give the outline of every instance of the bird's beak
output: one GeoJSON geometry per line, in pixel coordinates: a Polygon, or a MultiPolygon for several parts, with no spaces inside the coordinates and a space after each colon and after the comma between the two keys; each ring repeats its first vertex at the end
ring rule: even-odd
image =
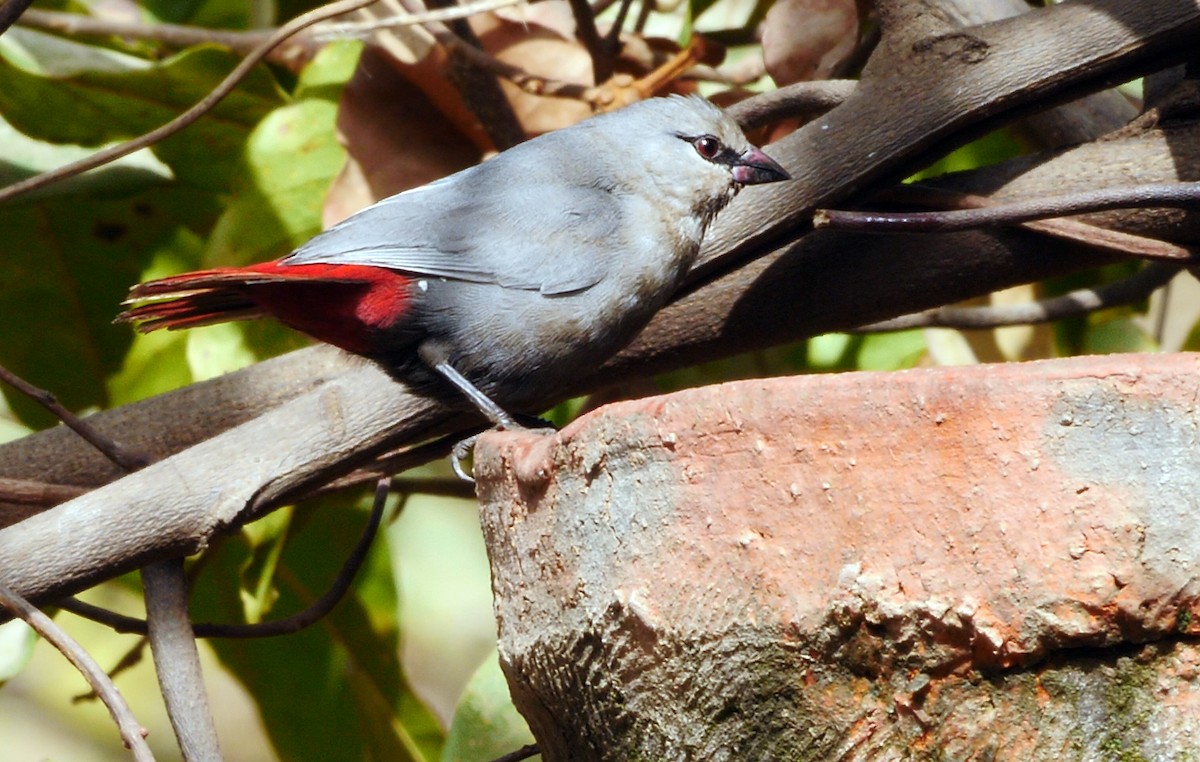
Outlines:
{"type": "Polygon", "coordinates": [[[792,179],[787,171],[758,148],[751,147],[742,153],[738,157],[732,164],[732,174],[735,181],[740,184],[745,185],[769,183],[792,179]]]}

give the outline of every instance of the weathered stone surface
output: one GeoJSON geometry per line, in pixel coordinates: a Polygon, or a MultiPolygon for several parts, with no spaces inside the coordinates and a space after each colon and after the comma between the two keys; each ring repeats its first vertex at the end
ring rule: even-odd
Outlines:
{"type": "Polygon", "coordinates": [[[500,630],[501,659],[516,700],[549,759],[1156,759],[1200,758],[1200,459],[1200,356],[1183,354],[1099,357],[1021,364],[747,381],[608,406],[575,422],[554,437],[506,433],[483,438],[476,464],[500,630]]]}

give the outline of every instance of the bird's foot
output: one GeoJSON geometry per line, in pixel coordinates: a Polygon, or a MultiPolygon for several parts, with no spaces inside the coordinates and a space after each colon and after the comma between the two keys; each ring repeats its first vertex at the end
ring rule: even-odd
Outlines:
{"type": "Polygon", "coordinates": [[[456,443],[453,447],[450,454],[452,470],[460,480],[471,483],[475,482],[472,471],[466,470],[463,465],[464,461],[472,458],[474,447],[482,432],[470,436],[456,443]]]}
{"type": "MultiPolygon", "coordinates": [[[[472,458],[474,448],[479,438],[485,432],[480,432],[464,439],[455,444],[451,451],[451,466],[456,476],[466,482],[474,483],[473,468],[469,471],[464,466],[464,462],[472,458]]],[[[547,420],[540,418],[520,415],[519,419],[511,419],[505,426],[498,426],[495,430],[526,431],[548,435],[557,433],[557,428],[547,420]]]]}

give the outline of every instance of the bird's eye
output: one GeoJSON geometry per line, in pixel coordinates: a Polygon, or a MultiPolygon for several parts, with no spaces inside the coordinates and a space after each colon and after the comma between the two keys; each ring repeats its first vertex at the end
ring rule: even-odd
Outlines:
{"type": "Polygon", "coordinates": [[[720,151],[722,146],[718,139],[710,135],[704,135],[693,140],[693,144],[699,155],[705,159],[710,160],[714,159],[720,151]]]}

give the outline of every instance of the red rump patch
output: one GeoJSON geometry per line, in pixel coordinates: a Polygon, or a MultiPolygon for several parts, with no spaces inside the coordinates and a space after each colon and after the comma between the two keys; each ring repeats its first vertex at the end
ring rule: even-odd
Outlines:
{"type": "Polygon", "coordinates": [[[224,268],[185,274],[139,285],[130,292],[131,299],[157,299],[127,311],[118,319],[139,322],[138,330],[175,329],[268,315],[291,327],[320,340],[360,354],[372,354],[379,333],[397,327],[407,315],[410,301],[411,278],[391,270],[372,266],[319,264],[285,265],[275,261],[238,268],[224,268]]]}

